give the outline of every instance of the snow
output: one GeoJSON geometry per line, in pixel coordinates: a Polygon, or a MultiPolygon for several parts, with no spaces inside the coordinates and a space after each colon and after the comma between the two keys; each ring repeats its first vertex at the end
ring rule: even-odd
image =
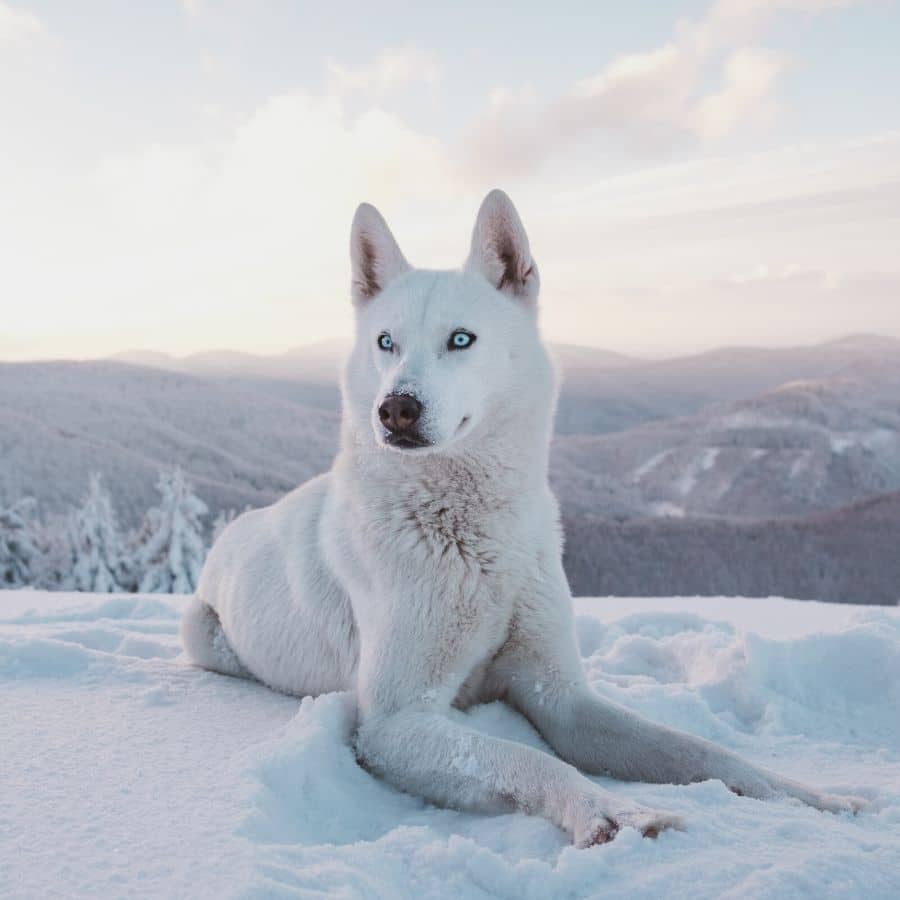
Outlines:
{"type": "Polygon", "coordinates": [[[674,488],[681,497],[686,497],[695,489],[700,474],[712,469],[720,452],[720,448],[714,447],[704,447],[701,453],[688,464],[674,482],[674,488]]]}
{"type": "MultiPolygon", "coordinates": [[[[357,766],[351,743],[356,711],[348,694],[298,701],[255,684],[191,669],[179,659],[178,624],[185,597],[88,595],[9,591],[0,594],[0,895],[20,897],[275,897],[335,895],[348,898],[569,897],[897,897],[900,885],[900,610],[737,598],[577,599],[579,643],[596,690],[653,718],[718,741],[761,763],[831,790],[868,796],[874,807],[857,818],[824,814],[788,801],[765,803],[732,795],[716,781],[684,787],[603,782],[608,789],[684,816],[688,829],[647,840],[627,828],[610,844],[576,851],[563,833],[544,820],[520,815],[484,816],[433,808],[380,782],[357,766]]],[[[474,727],[543,747],[526,721],[498,703],[469,712],[474,727]]]]}
{"type": "Polygon", "coordinates": [[[671,448],[656,453],[634,470],[632,477],[632,481],[636,483],[641,481],[647,475],[655,469],[674,452],[671,448]]]}
{"type": "Polygon", "coordinates": [[[863,431],[854,431],[834,433],[830,434],[830,443],[832,451],[836,454],[840,455],[855,447],[860,447],[875,453],[887,453],[894,449],[898,441],[897,433],[892,429],[876,428],[863,431]]]}
{"type": "Polygon", "coordinates": [[[660,517],[681,518],[685,517],[685,508],[666,501],[659,501],[650,504],[650,510],[654,516],[660,517]]]}

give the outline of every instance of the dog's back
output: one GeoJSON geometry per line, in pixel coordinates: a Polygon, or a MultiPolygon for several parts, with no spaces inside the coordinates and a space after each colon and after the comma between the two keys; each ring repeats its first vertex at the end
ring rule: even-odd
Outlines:
{"type": "MultiPolygon", "coordinates": [[[[245,512],[225,529],[209,553],[197,590],[198,604],[212,612],[223,630],[209,667],[233,675],[232,655],[240,660],[245,672],[279,690],[301,696],[351,688],[358,656],[356,631],[348,597],[325,566],[318,541],[323,504],[333,477],[328,473],[308,482],[268,508],[245,512]]],[[[206,611],[197,623],[187,622],[183,629],[187,636],[211,625],[206,611]]],[[[198,640],[186,639],[203,647],[203,634],[198,640]]]]}

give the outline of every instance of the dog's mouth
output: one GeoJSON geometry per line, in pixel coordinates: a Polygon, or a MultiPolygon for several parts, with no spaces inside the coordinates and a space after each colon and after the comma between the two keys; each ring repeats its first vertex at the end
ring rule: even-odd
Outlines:
{"type": "Polygon", "coordinates": [[[431,447],[432,443],[420,435],[412,433],[406,434],[399,434],[387,432],[384,436],[384,441],[389,447],[402,450],[416,450],[431,447]]]}
{"type": "MultiPolygon", "coordinates": [[[[382,429],[381,434],[381,439],[384,445],[392,449],[406,451],[437,450],[438,446],[435,441],[427,439],[419,431],[392,432],[382,429]]],[[[454,440],[466,432],[467,428],[470,424],[470,416],[466,415],[460,421],[453,435],[454,440]]]]}

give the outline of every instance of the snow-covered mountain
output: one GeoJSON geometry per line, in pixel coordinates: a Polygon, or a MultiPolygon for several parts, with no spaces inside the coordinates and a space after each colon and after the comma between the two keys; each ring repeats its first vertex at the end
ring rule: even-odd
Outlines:
{"type": "Polygon", "coordinates": [[[338,386],[339,369],[349,345],[342,341],[328,341],[286,351],[280,354],[264,355],[226,350],[211,351],[180,357],[154,351],[127,351],[111,357],[112,361],[155,368],[202,378],[242,389],[247,389],[332,412],[340,408],[340,396],[338,386]]]}
{"type": "MultiPolygon", "coordinates": [[[[191,669],[179,659],[178,628],[185,597],[49,594],[7,591],[0,606],[0,690],[3,704],[2,813],[0,817],[0,893],[12,897],[224,897],[471,898],[586,898],[863,897],[879,900],[900,896],[900,611],[765,599],[748,602],[740,598],[576,600],[578,636],[589,680],[602,695],[655,720],[716,741],[760,764],[836,792],[862,794],[873,807],[856,817],[828,814],[782,800],[763,802],[735,796],[717,781],[685,786],[634,784],[598,779],[607,791],[680,814],[687,828],[649,840],[626,828],[609,844],[576,851],[565,834],[543,819],[520,814],[482,815],[436,808],[391,787],[357,765],[352,742],[356,709],[347,693],[296,700],[251,682],[191,669]]],[[[548,750],[528,722],[498,702],[461,714],[471,728],[548,750]]]]}
{"type": "Polygon", "coordinates": [[[265,504],[329,466],[336,445],[338,413],[291,402],[246,387],[144,367],[101,361],[0,364],[0,504],[31,495],[49,511],[64,510],[84,500],[90,473],[101,472],[124,522],[132,526],[157,499],[154,487],[161,469],[180,464],[212,511],[265,504]]]}
{"type": "MultiPolygon", "coordinates": [[[[813,513],[900,488],[900,341],[858,338],[800,350],[734,351],[734,370],[725,365],[725,351],[654,364],[636,361],[575,347],[556,348],[566,373],[560,414],[587,419],[586,434],[560,434],[553,447],[552,480],[567,514],[772,517],[813,513]],[[660,418],[659,422],[598,435],[590,430],[599,421],[639,415],[660,418]],[[731,403],[723,395],[778,379],[789,372],[803,376],[731,403]],[[701,392],[716,400],[699,412],[679,417],[682,402],[670,403],[673,388],[696,403],[701,392]]],[[[224,508],[263,504],[328,466],[335,448],[339,399],[333,377],[341,350],[337,342],[318,346],[308,360],[297,350],[276,358],[237,354],[200,355],[171,363],[208,372],[205,376],[113,362],[0,364],[0,504],[31,495],[51,509],[63,508],[82,498],[90,471],[100,471],[128,523],[148,506],[159,468],[181,464],[214,514],[224,508]]]]}
{"type": "Polygon", "coordinates": [[[613,515],[723,516],[752,518],[802,515],[840,506],[868,496],[900,489],[900,360],[859,362],[839,375],[794,381],[733,404],[719,404],[696,415],[661,422],[610,435],[558,437],[554,447],[554,485],[569,509],[613,515]]]}
{"type": "MultiPolygon", "coordinates": [[[[838,525],[855,503],[900,489],[900,341],[860,336],[815,347],[780,350],[736,349],[653,363],[568,345],[554,348],[565,375],[560,405],[561,428],[551,451],[551,482],[560,499],[567,532],[569,574],[581,592],[657,593],[661,591],[771,593],[890,602],[893,547],[876,531],[866,547],[838,525]],[[806,569],[788,570],[752,547],[775,554],[791,545],[806,569]],[[868,561],[855,581],[832,569],[835,559],[856,566],[868,561]],[[844,541],[823,564],[822,535],[834,533],[844,541]],[[838,509],[835,520],[810,524],[803,518],[838,509]],[[788,517],[783,544],[771,521],[788,517]],[[713,552],[735,557],[733,566],[715,563],[713,552]],[[687,578],[684,565],[699,560],[687,578]]],[[[0,509],[30,495],[44,514],[71,510],[85,499],[91,472],[100,472],[124,526],[132,528],[155,501],[159,471],[178,464],[210,510],[208,525],[222,511],[266,504],[329,465],[337,443],[339,399],[335,376],[343,346],[337,342],[273,357],[214,352],[178,360],[162,355],[138,357],[154,366],[112,361],[0,364],[0,509]]]]}
{"type": "MultiPolygon", "coordinates": [[[[311,381],[331,381],[336,380],[340,365],[350,348],[349,342],[337,339],[299,347],[277,354],[257,354],[227,350],[209,351],[180,356],[153,351],[132,350],[112,355],[112,360],[182,372],[189,374],[222,377],[250,376],[311,381]]],[[[638,364],[641,360],[608,350],[569,344],[556,344],[553,349],[557,359],[566,370],[590,372],[598,368],[611,368],[638,364]]]]}
{"type": "MultiPolygon", "coordinates": [[[[551,347],[563,378],[556,423],[558,434],[603,434],[624,430],[641,424],[694,414],[714,403],[740,400],[799,379],[829,378],[853,370],[854,366],[881,361],[888,365],[900,365],[900,340],[875,336],[853,336],[819,345],[777,349],[734,347],[665,360],[643,360],[602,349],[560,344],[551,347]]],[[[329,341],[269,356],[221,351],[178,357],[146,351],[134,351],[118,355],[119,360],[238,383],[249,382],[252,388],[295,401],[335,409],[338,403],[337,372],[348,345],[341,341],[329,341]]]]}

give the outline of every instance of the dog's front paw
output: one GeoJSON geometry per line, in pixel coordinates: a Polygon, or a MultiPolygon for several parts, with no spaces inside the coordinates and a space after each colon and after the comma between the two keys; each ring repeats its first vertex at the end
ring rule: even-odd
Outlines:
{"type": "Polygon", "coordinates": [[[633,807],[615,813],[614,820],[618,827],[633,827],[646,837],[655,838],[664,830],[672,829],[681,831],[685,828],[683,820],[673,813],[641,807],[633,807]]]}
{"type": "Polygon", "coordinates": [[[595,845],[607,843],[615,837],[618,831],[618,825],[612,820],[602,815],[589,820],[574,830],[573,843],[577,848],[582,849],[595,845]]]}
{"type": "Polygon", "coordinates": [[[868,809],[871,805],[869,801],[864,798],[850,795],[837,795],[817,792],[813,795],[810,805],[820,810],[835,813],[848,813],[855,815],[868,809]]]}
{"type": "Polygon", "coordinates": [[[582,848],[610,842],[623,827],[633,827],[646,837],[655,838],[664,830],[670,829],[683,830],[684,826],[682,820],[672,813],[631,805],[623,806],[619,805],[611,806],[607,800],[590,799],[579,804],[578,814],[572,831],[575,847],[582,848]]]}

